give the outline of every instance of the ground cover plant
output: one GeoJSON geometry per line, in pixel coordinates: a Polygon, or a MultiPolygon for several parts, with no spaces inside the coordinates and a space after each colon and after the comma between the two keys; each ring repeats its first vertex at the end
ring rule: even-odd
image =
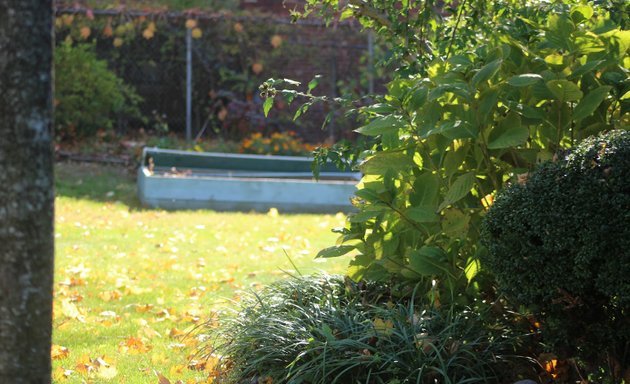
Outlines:
{"type": "Polygon", "coordinates": [[[287,276],[283,270],[292,273],[312,273],[322,270],[340,273],[344,267],[344,261],[320,263],[312,261],[316,251],[334,239],[328,228],[344,224],[344,215],[287,215],[273,210],[268,213],[220,213],[208,211],[174,212],[142,209],[137,202],[133,177],[125,168],[62,163],[56,166],[56,261],[54,303],[53,368],[55,383],[176,383],[206,383],[214,368],[193,356],[203,336],[186,336],[195,326],[207,321],[239,299],[241,290],[252,289],[287,276]]]}
{"type": "MultiPolygon", "coordinates": [[[[518,357],[521,333],[504,325],[507,319],[499,319],[486,310],[464,310],[456,312],[435,308],[429,309],[414,302],[415,297],[397,298],[385,283],[356,283],[347,278],[330,274],[288,279],[273,283],[259,292],[247,294],[233,313],[228,311],[218,327],[209,331],[213,344],[205,353],[217,368],[217,381],[221,383],[378,383],[487,383],[516,381],[522,374],[536,375],[533,366],[526,370],[528,360],[518,357]]],[[[520,332],[529,332],[524,327],[520,332]]]]}

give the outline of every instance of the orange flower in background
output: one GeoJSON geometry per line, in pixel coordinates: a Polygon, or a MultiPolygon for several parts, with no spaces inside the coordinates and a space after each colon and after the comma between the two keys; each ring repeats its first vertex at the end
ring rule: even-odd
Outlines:
{"type": "Polygon", "coordinates": [[[492,205],[494,201],[494,198],[492,194],[488,194],[481,199],[481,202],[485,210],[488,210],[492,205]]]}
{"type": "Polygon", "coordinates": [[[263,70],[264,66],[260,63],[257,62],[252,65],[252,71],[256,74],[260,74],[263,70]]]}
{"type": "Polygon", "coordinates": [[[277,48],[281,46],[283,41],[282,37],[279,35],[273,35],[270,40],[270,44],[271,44],[273,48],[277,48]]]}
{"type": "Polygon", "coordinates": [[[80,28],[80,34],[81,38],[85,40],[86,39],[91,35],[91,30],[88,26],[84,26],[80,28]]]}

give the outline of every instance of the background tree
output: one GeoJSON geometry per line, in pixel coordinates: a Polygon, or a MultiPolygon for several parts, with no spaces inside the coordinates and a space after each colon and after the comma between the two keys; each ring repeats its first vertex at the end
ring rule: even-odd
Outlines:
{"type": "Polygon", "coordinates": [[[0,0],[0,103],[0,197],[0,383],[50,383],[50,356],[53,270],[53,207],[52,106],[52,0],[0,0]]]}

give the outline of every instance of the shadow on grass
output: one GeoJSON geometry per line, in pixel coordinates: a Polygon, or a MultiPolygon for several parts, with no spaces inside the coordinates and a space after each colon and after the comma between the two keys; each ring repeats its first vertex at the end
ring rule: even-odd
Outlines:
{"type": "Polygon", "coordinates": [[[55,192],[57,196],[79,199],[86,199],[101,202],[114,202],[118,201],[126,205],[131,209],[136,210],[143,209],[137,196],[135,170],[128,167],[105,165],[93,163],[58,162],[55,166],[55,192]]]}

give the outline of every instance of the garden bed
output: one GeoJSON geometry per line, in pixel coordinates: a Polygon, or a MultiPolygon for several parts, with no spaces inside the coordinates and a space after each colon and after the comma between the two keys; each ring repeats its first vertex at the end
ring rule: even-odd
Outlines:
{"type": "Polygon", "coordinates": [[[169,209],[204,209],[250,211],[266,211],[273,207],[284,212],[345,212],[353,210],[350,199],[355,190],[355,186],[360,177],[359,173],[339,170],[331,164],[326,164],[321,170],[319,180],[313,179],[310,167],[312,159],[305,157],[253,155],[190,152],[155,148],[144,148],[142,162],[138,172],[138,194],[143,205],[151,207],[169,209]]]}

